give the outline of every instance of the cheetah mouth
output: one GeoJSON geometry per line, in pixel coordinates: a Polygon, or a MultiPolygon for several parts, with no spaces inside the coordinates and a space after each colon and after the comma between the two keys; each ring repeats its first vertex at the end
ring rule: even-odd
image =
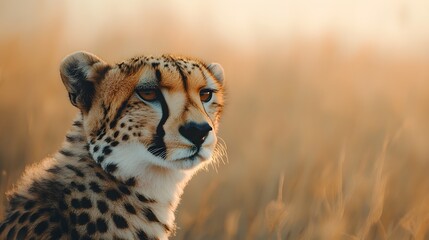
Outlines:
{"type": "Polygon", "coordinates": [[[199,151],[197,151],[197,152],[187,157],[176,159],[173,161],[189,161],[187,160],[193,161],[197,159],[198,158],[203,159],[201,155],[200,156],[199,151]]]}
{"type": "Polygon", "coordinates": [[[176,162],[193,162],[195,163],[200,162],[204,162],[209,159],[210,159],[211,155],[211,150],[208,146],[204,146],[198,147],[192,146],[194,147],[177,149],[180,152],[176,152],[176,158],[171,158],[171,160],[169,161],[176,162]]]}

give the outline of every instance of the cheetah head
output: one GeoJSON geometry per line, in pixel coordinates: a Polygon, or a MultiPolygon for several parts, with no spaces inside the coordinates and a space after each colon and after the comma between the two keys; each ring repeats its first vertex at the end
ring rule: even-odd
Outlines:
{"type": "Polygon", "coordinates": [[[205,64],[197,60],[166,55],[158,58],[148,57],[138,57],[113,65],[107,63],[92,54],[84,52],[78,52],[65,57],[60,68],[61,78],[68,92],[71,103],[81,110],[83,121],[83,130],[89,146],[90,155],[108,172],[114,172],[118,168],[131,174],[148,164],[160,167],[174,169],[193,169],[210,161],[217,142],[216,135],[224,101],[223,91],[224,75],[222,67],[218,64],[205,64]]]}

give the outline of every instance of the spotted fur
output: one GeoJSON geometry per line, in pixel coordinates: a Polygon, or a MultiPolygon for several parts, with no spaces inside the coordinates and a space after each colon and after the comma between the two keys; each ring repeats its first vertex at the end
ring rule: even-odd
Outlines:
{"type": "Polygon", "coordinates": [[[55,155],[28,169],[16,187],[8,193],[9,204],[5,219],[0,225],[0,239],[166,239],[175,231],[174,214],[184,187],[193,174],[200,168],[210,162],[217,142],[216,133],[223,106],[223,71],[219,64],[205,64],[197,60],[166,55],[158,58],[148,57],[133,58],[115,65],[110,65],[93,55],[85,52],[77,52],[63,59],[60,71],[63,82],[68,92],[70,100],[80,111],[65,139],[63,146],[55,155]],[[153,99],[145,98],[142,93],[157,97],[153,99]]]}

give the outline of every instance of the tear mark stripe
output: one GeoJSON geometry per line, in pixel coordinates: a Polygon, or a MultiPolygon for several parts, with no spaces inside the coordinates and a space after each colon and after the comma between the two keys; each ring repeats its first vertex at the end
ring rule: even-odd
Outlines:
{"type": "Polygon", "coordinates": [[[169,116],[169,111],[168,106],[164,97],[162,93],[160,93],[159,100],[162,110],[162,116],[156,130],[156,134],[154,135],[151,146],[147,149],[156,156],[161,156],[161,157],[165,158],[166,148],[163,138],[165,135],[165,131],[163,127],[169,116]]]}

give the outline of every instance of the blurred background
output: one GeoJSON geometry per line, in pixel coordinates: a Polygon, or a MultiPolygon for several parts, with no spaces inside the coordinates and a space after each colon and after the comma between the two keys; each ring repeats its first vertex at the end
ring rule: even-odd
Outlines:
{"type": "Polygon", "coordinates": [[[64,56],[79,49],[89,51],[112,63],[138,55],[156,55],[167,53],[195,56],[210,62],[220,62],[225,69],[228,92],[228,102],[219,133],[228,148],[224,162],[198,174],[187,187],[177,214],[178,232],[172,239],[429,239],[429,1],[423,0],[352,0],[216,1],[136,1],[79,0],[71,1],[40,0],[36,1],[0,0],[0,201],[0,219],[3,214],[6,190],[11,188],[26,166],[54,153],[60,146],[77,110],[71,106],[59,76],[59,63],[64,56]]]}

